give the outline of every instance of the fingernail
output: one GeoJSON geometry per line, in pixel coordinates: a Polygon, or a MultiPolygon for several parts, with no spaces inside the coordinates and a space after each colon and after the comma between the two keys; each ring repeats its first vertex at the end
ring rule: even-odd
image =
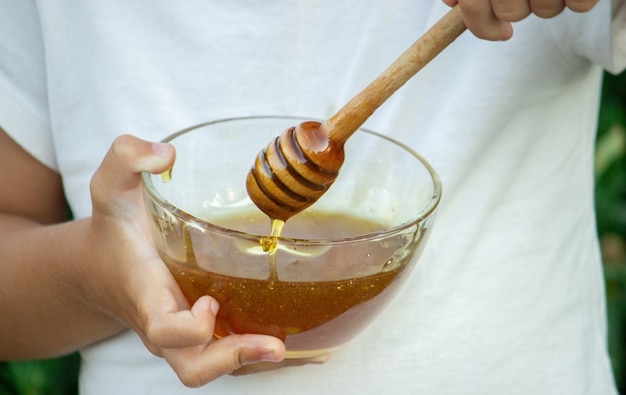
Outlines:
{"type": "Polygon", "coordinates": [[[283,358],[278,356],[274,350],[273,350],[262,353],[260,356],[260,361],[269,362],[279,362],[283,360],[283,358]]]}
{"type": "Polygon", "coordinates": [[[153,143],[153,147],[152,148],[155,155],[162,157],[168,157],[170,153],[170,145],[165,143],[153,143]]]}
{"type": "Polygon", "coordinates": [[[217,314],[219,310],[219,304],[216,300],[212,299],[211,299],[209,307],[213,315],[217,315],[217,314]]]}

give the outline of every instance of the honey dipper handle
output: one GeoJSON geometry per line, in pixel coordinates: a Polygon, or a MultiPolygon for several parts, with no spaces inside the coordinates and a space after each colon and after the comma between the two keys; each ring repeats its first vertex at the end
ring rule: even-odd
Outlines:
{"type": "Polygon", "coordinates": [[[414,43],[381,74],[334,115],[324,123],[323,127],[327,132],[330,140],[340,143],[344,143],[373,113],[379,107],[397,90],[467,29],[461,15],[459,5],[454,7],[414,43]]]}

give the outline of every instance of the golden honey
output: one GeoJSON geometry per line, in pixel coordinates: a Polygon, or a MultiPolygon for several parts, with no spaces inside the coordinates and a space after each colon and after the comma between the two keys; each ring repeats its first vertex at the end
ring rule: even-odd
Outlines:
{"type": "MultiPolygon", "coordinates": [[[[384,308],[400,286],[403,273],[412,254],[399,254],[404,257],[390,265],[400,250],[404,251],[414,244],[409,241],[407,246],[407,235],[397,235],[396,239],[377,242],[368,240],[364,249],[364,243],[349,243],[330,247],[319,256],[313,257],[291,256],[276,253],[279,248],[271,242],[261,240],[261,244],[265,243],[269,268],[267,278],[255,279],[237,277],[214,273],[200,269],[195,261],[176,262],[164,256],[165,261],[189,302],[193,303],[202,295],[212,295],[220,304],[215,331],[216,337],[222,337],[235,333],[257,333],[271,335],[279,338],[285,342],[289,357],[303,357],[317,355],[340,346],[355,336],[384,308]],[[297,264],[306,259],[317,259],[320,263],[319,268],[330,272],[320,274],[324,281],[292,280],[281,279],[280,267],[297,264]],[[362,263],[369,268],[376,267],[381,268],[368,275],[359,275],[356,271],[347,277],[343,266],[353,269],[362,263]],[[290,259],[294,262],[282,262],[290,259]]],[[[323,213],[307,210],[307,215],[294,216],[284,229],[289,234],[297,234],[300,238],[307,234],[312,238],[336,239],[383,229],[380,224],[351,216],[323,213]]],[[[221,221],[240,229],[251,223],[248,217],[239,216],[221,221]]],[[[273,234],[269,237],[275,242],[277,234],[273,234]]]]}

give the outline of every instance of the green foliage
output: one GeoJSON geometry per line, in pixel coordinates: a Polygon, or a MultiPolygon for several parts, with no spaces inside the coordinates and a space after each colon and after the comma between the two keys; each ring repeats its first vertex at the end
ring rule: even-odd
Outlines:
{"type": "Polygon", "coordinates": [[[596,183],[595,196],[598,233],[600,238],[605,266],[605,273],[607,297],[607,310],[609,329],[609,351],[617,383],[621,393],[626,394],[626,246],[626,72],[616,76],[606,75],[604,80],[601,111],[598,126],[598,138],[596,146],[596,183]]]}
{"type": "Polygon", "coordinates": [[[616,76],[606,75],[603,90],[603,98],[598,127],[598,138],[596,146],[596,209],[598,221],[598,231],[601,236],[611,233],[623,236],[626,235],[626,87],[626,72],[616,76]]]}
{"type": "Polygon", "coordinates": [[[48,360],[5,363],[0,364],[0,395],[73,395],[78,393],[77,379],[80,361],[80,356],[76,353],[64,357],[48,360]]]}

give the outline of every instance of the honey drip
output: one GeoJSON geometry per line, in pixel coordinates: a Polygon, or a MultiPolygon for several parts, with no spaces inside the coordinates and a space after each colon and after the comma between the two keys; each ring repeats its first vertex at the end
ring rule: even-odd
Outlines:
{"type": "Polygon", "coordinates": [[[269,236],[260,239],[260,243],[264,252],[267,252],[271,254],[275,253],[278,247],[278,239],[280,236],[284,227],[285,223],[284,221],[277,219],[273,219],[271,226],[271,231],[269,236]]]}
{"type": "Polygon", "coordinates": [[[172,166],[165,171],[161,173],[161,178],[162,182],[166,183],[171,181],[172,177],[172,173],[173,169],[172,166]]]}
{"type": "Polygon", "coordinates": [[[270,274],[269,279],[272,281],[278,281],[278,276],[276,264],[276,252],[278,249],[278,240],[281,234],[285,224],[285,221],[277,219],[273,219],[271,223],[271,228],[270,235],[266,237],[261,238],[260,243],[263,251],[269,253],[270,274]]]}

